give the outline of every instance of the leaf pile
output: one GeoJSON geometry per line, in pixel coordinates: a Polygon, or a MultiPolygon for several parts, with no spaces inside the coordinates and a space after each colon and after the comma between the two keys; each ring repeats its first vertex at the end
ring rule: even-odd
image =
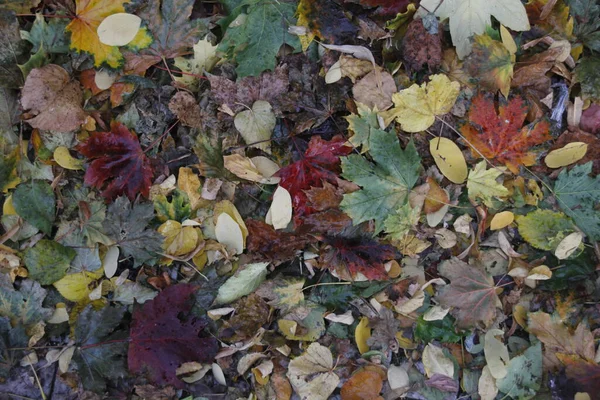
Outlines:
{"type": "Polygon", "coordinates": [[[600,7],[595,0],[277,0],[136,0],[8,1],[0,4],[0,398],[57,399],[364,399],[595,399],[599,394],[600,283],[600,7]]]}

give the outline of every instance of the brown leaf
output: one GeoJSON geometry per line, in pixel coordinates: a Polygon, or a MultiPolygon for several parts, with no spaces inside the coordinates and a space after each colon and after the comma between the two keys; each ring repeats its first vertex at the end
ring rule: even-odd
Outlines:
{"type": "Polygon", "coordinates": [[[361,370],[356,373],[342,386],[341,393],[341,400],[370,400],[383,399],[379,394],[383,387],[383,381],[380,373],[369,370],[361,370]]]}
{"type": "Polygon", "coordinates": [[[442,62],[442,44],[439,34],[433,35],[429,33],[423,24],[423,20],[419,18],[412,21],[409,25],[406,33],[402,42],[403,58],[406,64],[409,69],[418,71],[423,69],[427,66],[429,72],[437,70],[440,66],[442,62]]]}
{"type": "Polygon", "coordinates": [[[450,280],[451,284],[441,288],[437,298],[445,307],[454,307],[453,314],[457,319],[457,325],[462,328],[468,328],[482,321],[485,326],[489,326],[495,316],[496,306],[498,298],[493,280],[482,268],[470,265],[456,258],[453,258],[442,263],[438,268],[440,275],[450,280]]]}
{"type": "Polygon", "coordinates": [[[433,213],[441,209],[444,205],[449,203],[450,200],[447,192],[442,189],[439,185],[436,180],[431,177],[427,177],[427,182],[430,188],[428,192],[424,202],[424,207],[423,209],[426,215],[427,214],[433,213]]]}
{"type": "Polygon", "coordinates": [[[528,332],[535,335],[545,346],[546,350],[544,353],[544,364],[546,368],[557,368],[561,365],[555,353],[561,353],[569,355],[576,355],[588,361],[594,361],[595,354],[594,341],[593,335],[589,329],[584,323],[580,323],[572,334],[569,329],[558,317],[542,312],[529,313],[528,324],[528,332]]]}
{"type": "Polygon", "coordinates": [[[171,99],[168,106],[171,111],[175,114],[184,125],[195,128],[201,128],[202,126],[201,110],[199,105],[195,98],[190,93],[183,91],[178,91],[171,99]]]}
{"type": "Polygon", "coordinates": [[[33,69],[28,76],[23,87],[21,101],[22,107],[35,117],[26,120],[34,128],[64,132],[76,130],[85,122],[86,114],[81,106],[84,98],[78,82],[71,80],[68,73],[61,66],[50,64],[43,67],[33,69]]]}
{"type": "Polygon", "coordinates": [[[298,228],[298,232],[315,233],[324,233],[331,235],[341,233],[343,230],[352,225],[352,219],[340,210],[336,208],[320,212],[314,213],[303,218],[302,225],[298,228]]]}
{"type": "Polygon", "coordinates": [[[326,181],[323,181],[323,187],[311,187],[309,190],[305,190],[308,202],[310,207],[317,211],[323,211],[332,208],[338,207],[343,198],[343,190],[326,181]]]}
{"type": "Polygon", "coordinates": [[[279,112],[278,103],[278,98],[288,93],[289,82],[287,65],[283,65],[276,68],[274,72],[265,72],[257,77],[245,77],[235,82],[224,77],[208,74],[207,75],[211,85],[211,93],[213,97],[218,104],[225,104],[236,113],[246,108],[242,105],[251,106],[256,100],[263,100],[270,103],[276,113],[279,112]]]}
{"type": "Polygon", "coordinates": [[[587,132],[594,134],[600,134],[600,105],[593,103],[582,113],[580,124],[581,129],[587,132]]]}
{"type": "Polygon", "coordinates": [[[236,313],[227,321],[225,321],[219,332],[219,338],[228,341],[233,342],[245,340],[254,336],[258,328],[266,323],[268,319],[270,307],[261,297],[254,293],[238,301],[235,305],[236,313]]]}
{"type": "Polygon", "coordinates": [[[571,355],[567,355],[558,353],[556,356],[565,365],[567,377],[574,380],[577,385],[578,391],[582,392],[586,392],[590,395],[600,393],[600,367],[597,363],[586,361],[578,357],[571,355]]]}
{"type": "Polygon", "coordinates": [[[392,94],[396,92],[397,90],[395,82],[392,76],[388,72],[375,71],[371,71],[354,85],[352,91],[355,101],[362,103],[372,109],[377,107],[378,110],[385,110],[392,106],[392,94]],[[378,85],[381,81],[381,87],[378,85]]]}
{"type": "Polygon", "coordinates": [[[296,256],[296,252],[302,249],[314,239],[305,235],[296,235],[281,231],[275,231],[273,227],[261,221],[250,219],[244,220],[249,232],[247,240],[247,249],[249,253],[257,253],[264,258],[271,260],[276,266],[284,261],[292,259],[296,256]]]}

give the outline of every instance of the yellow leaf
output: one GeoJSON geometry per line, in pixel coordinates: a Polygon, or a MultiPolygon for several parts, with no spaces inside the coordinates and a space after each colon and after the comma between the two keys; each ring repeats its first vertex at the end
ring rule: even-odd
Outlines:
{"type": "MultiPolygon", "coordinates": [[[[114,69],[121,67],[123,63],[124,59],[118,47],[104,44],[100,40],[97,30],[105,18],[118,13],[126,13],[123,5],[128,0],[76,0],[76,16],[65,29],[71,33],[71,49],[81,52],[90,53],[94,58],[94,66],[97,67],[104,65],[114,69]]],[[[151,43],[151,39],[148,34],[146,29],[139,29],[131,44],[137,49],[139,49],[140,44],[147,46],[151,43]]]]}
{"type": "Polygon", "coordinates": [[[218,215],[215,227],[215,235],[220,244],[225,245],[232,254],[241,254],[244,250],[244,243],[243,236],[240,225],[227,213],[223,212],[218,215]]]}
{"type": "Polygon", "coordinates": [[[568,258],[579,248],[582,242],[583,238],[583,234],[580,232],[573,232],[565,237],[558,245],[555,251],[555,256],[560,260],[568,258]]]}
{"type": "Polygon", "coordinates": [[[175,77],[175,81],[176,81],[191,90],[196,92],[199,88],[200,77],[205,71],[209,72],[219,59],[216,55],[217,46],[213,46],[211,42],[206,38],[205,38],[198,41],[193,47],[194,57],[190,59],[182,57],[176,57],[174,60],[174,65],[182,71],[193,75],[184,75],[180,77],[175,77]]]}
{"type": "Polygon", "coordinates": [[[177,187],[181,190],[185,192],[188,196],[192,210],[196,210],[200,206],[203,201],[200,190],[201,186],[200,180],[197,174],[190,168],[185,167],[181,167],[178,172],[177,187]]]}
{"type": "Polygon", "coordinates": [[[381,113],[384,119],[384,124],[387,126],[392,120],[396,119],[401,125],[403,130],[407,132],[420,132],[430,127],[434,122],[436,116],[442,115],[448,113],[451,109],[455,102],[460,90],[460,84],[457,82],[452,82],[443,74],[432,75],[430,82],[421,85],[415,84],[397,93],[393,94],[392,99],[394,103],[395,107],[390,110],[381,113]]]}
{"type": "Polygon", "coordinates": [[[509,91],[513,76],[515,57],[502,42],[494,40],[486,34],[475,35],[472,54],[468,57],[465,63],[465,67],[474,78],[478,79],[480,84],[486,88],[493,91],[500,90],[503,95],[508,98],[509,91]]]}
{"type": "Polygon", "coordinates": [[[504,25],[500,25],[500,31],[502,42],[511,55],[516,54],[517,50],[517,46],[512,36],[509,31],[508,31],[504,25]]]}
{"type": "Polygon", "coordinates": [[[100,42],[106,45],[113,46],[124,46],[130,43],[136,36],[141,25],[142,19],[134,14],[124,13],[117,13],[109,16],[104,19],[97,28],[97,32],[100,42]]]}
{"type": "Polygon", "coordinates": [[[548,266],[544,265],[541,265],[534,268],[530,271],[529,272],[527,276],[527,279],[538,280],[546,280],[551,278],[552,276],[552,272],[548,266]]]}
{"type": "Polygon", "coordinates": [[[449,358],[445,356],[441,347],[438,347],[432,344],[428,344],[423,351],[422,359],[425,369],[427,377],[431,377],[436,374],[440,374],[452,378],[454,375],[454,364],[449,358]]]}
{"type": "Polygon", "coordinates": [[[89,295],[94,289],[93,283],[101,277],[104,273],[102,269],[98,271],[92,272],[85,271],[67,275],[53,284],[60,294],[69,301],[86,303],[90,302],[89,295]]]}
{"type": "Polygon", "coordinates": [[[469,174],[467,184],[468,194],[470,199],[481,199],[486,206],[493,206],[493,198],[508,196],[509,190],[496,180],[501,176],[506,169],[505,167],[499,167],[487,169],[485,161],[480,161],[469,174]]]}
{"type": "Polygon", "coordinates": [[[371,329],[369,326],[369,321],[367,317],[361,317],[361,319],[355,330],[355,337],[356,343],[360,353],[363,354],[370,350],[367,344],[367,340],[371,337],[371,329]]]}
{"type": "Polygon", "coordinates": [[[215,225],[217,219],[221,213],[226,213],[238,224],[240,229],[242,233],[243,243],[245,248],[246,239],[248,235],[248,230],[245,224],[243,219],[236,208],[234,204],[228,200],[224,200],[219,202],[215,205],[213,213],[214,217],[215,225]]]}
{"type": "Polygon", "coordinates": [[[5,200],[3,204],[3,215],[17,215],[16,211],[14,208],[12,201],[12,194],[5,199],[5,200]]]}
{"type": "Polygon", "coordinates": [[[574,163],[582,159],[587,154],[588,144],[581,142],[572,142],[559,149],[551,151],[545,158],[545,164],[550,168],[560,168],[574,163]]]}
{"type": "Polygon", "coordinates": [[[463,183],[467,177],[468,171],[466,162],[463,154],[458,146],[450,139],[439,137],[440,138],[435,138],[430,141],[430,152],[432,155],[436,164],[444,176],[454,183],[459,184],[463,183]]]}
{"type": "Polygon", "coordinates": [[[163,248],[167,254],[174,256],[179,256],[187,254],[191,252],[196,248],[199,238],[198,229],[191,226],[182,226],[179,222],[172,220],[168,220],[157,229],[165,238],[163,244],[163,248]]]}
{"type": "Polygon", "coordinates": [[[79,170],[83,169],[83,162],[80,160],[75,158],[70,154],[69,149],[64,146],[58,146],[54,151],[53,157],[57,164],[62,167],[69,170],[79,170]]]}
{"type": "Polygon", "coordinates": [[[492,219],[490,225],[490,230],[497,230],[502,229],[509,225],[513,222],[515,218],[513,213],[509,211],[505,211],[496,214],[492,219]]]}

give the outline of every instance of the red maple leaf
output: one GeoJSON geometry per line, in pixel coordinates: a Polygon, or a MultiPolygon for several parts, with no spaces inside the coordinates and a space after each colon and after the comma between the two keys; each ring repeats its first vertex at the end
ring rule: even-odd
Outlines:
{"type": "MultiPolygon", "coordinates": [[[[545,120],[522,127],[528,112],[527,105],[521,97],[515,96],[507,102],[502,99],[497,111],[496,111],[493,99],[480,93],[473,100],[468,116],[468,123],[461,127],[461,132],[474,148],[487,158],[496,160],[503,163],[514,173],[519,173],[519,165],[530,166],[536,163],[536,153],[529,150],[534,146],[541,144],[551,139],[549,122],[545,120]]],[[[473,155],[479,155],[475,151],[473,155]]]]}
{"type": "Polygon", "coordinates": [[[136,309],[133,313],[128,354],[128,366],[130,371],[134,373],[147,373],[150,380],[154,383],[160,385],[173,385],[180,388],[185,385],[176,377],[176,369],[185,362],[211,362],[218,350],[218,344],[215,338],[199,336],[208,323],[196,318],[190,312],[194,302],[192,294],[196,291],[197,287],[190,284],[178,284],[167,288],[160,293],[152,300],[145,302],[142,307],[136,309]]]}
{"type": "Polygon", "coordinates": [[[99,189],[106,185],[101,195],[109,201],[124,193],[131,201],[139,193],[148,198],[153,171],[149,160],[142,150],[138,138],[123,125],[117,122],[111,122],[111,132],[93,132],[85,142],[78,146],[77,150],[91,161],[86,171],[84,179],[85,184],[95,187],[99,189]]]}
{"type": "MultiPolygon", "coordinates": [[[[410,3],[418,3],[420,0],[360,0],[359,2],[362,6],[373,7],[378,7],[375,13],[376,15],[391,16],[395,16],[399,13],[403,13],[407,11],[407,8],[410,3]]],[[[416,4],[416,5],[418,9],[418,4],[416,4]]]]}
{"type": "MultiPolygon", "coordinates": [[[[389,278],[384,266],[385,263],[398,257],[398,253],[394,246],[379,243],[378,241],[364,235],[350,236],[346,234],[342,234],[334,237],[326,237],[324,241],[328,246],[327,251],[321,256],[320,260],[321,264],[326,265],[336,271],[339,276],[345,279],[352,279],[356,278],[357,273],[361,273],[370,280],[385,280],[389,278]]],[[[356,226],[348,229],[355,230],[356,226]]]]}
{"type": "Polygon", "coordinates": [[[353,149],[346,145],[346,141],[343,137],[338,135],[333,138],[329,141],[324,140],[318,136],[313,136],[310,141],[307,149],[301,159],[281,169],[277,174],[281,179],[279,185],[287,190],[290,194],[292,198],[296,224],[299,224],[303,216],[316,211],[308,205],[306,193],[304,191],[313,188],[322,187],[324,181],[336,185],[336,179],[340,171],[340,157],[349,154],[353,149]]]}

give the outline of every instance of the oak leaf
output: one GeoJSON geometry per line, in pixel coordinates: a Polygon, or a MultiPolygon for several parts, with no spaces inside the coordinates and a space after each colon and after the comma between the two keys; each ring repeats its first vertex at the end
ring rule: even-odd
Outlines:
{"type": "MultiPolygon", "coordinates": [[[[468,122],[461,127],[461,131],[471,146],[488,159],[494,159],[505,164],[512,173],[518,173],[520,165],[529,166],[534,165],[536,161],[536,152],[530,151],[531,147],[541,144],[551,139],[549,122],[545,120],[523,127],[528,109],[523,99],[517,95],[507,102],[501,98],[498,111],[496,111],[493,99],[480,93],[473,100],[468,116],[468,122]]],[[[479,154],[473,150],[474,155],[479,154]]]]}
{"type": "Polygon", "coordinates": [[[26,120],[34,128],[64,132],[76,130],[85,122],[86,114],[81,105],[83,101],[83,95],[78,82],[72,80],[67,72],[61,66],[50,64],[43,67],[33,69],[27,77],[22,92],[21,103],[23,108],[33,117],[26,120]]]}
{"type": "Polygon", "coordinates": [[[91,161],[85,173],[85,183],[100,189],[104,187],[102,194],[108,201],[124,194],[132,201],[139,193],[148,198],[153,171],[149,160],[142,150],[137,136],[131,132],[122,123],[114,122],[111,125],[111,132],[93,132],[87,140],[78,146],[77,150],[91,161]]]}
{"type": "Polygon", "coordinates": [[[453,258],[442,263],[439,268],[440,275],[448,279],[450,279],[451,283],[441,288],[437,298],[443,306],[450,307],[454,307],[453,314],[457,319],[457,325],[462,328],[466,328],[471,327],[480,322],[487,326],[491,323],[495,315],[496,306],[499,301],[493,279],[484,271],[482,267],[477,267],[466,263],[456,258],[453,258]]]}
{"type": "Polygon", "coordinates": [[[180,388],[185,384],[176,377],[176,368],[188,361],[205,362],[210,362],[216,354],[218,347],[216,339],[209,337],[201,337],[202,332],[206,326],[206,322],[195,317],[190,312],[194,302],[193,295],[197,287],[190,284],[178,284],[167,288],[152,300],[145,302],[143,306],[134,310],[132,319],[128,357],[129,370],[134,373],[147,372],[151,381],[160,385],[170,384],[180,388]]]}

